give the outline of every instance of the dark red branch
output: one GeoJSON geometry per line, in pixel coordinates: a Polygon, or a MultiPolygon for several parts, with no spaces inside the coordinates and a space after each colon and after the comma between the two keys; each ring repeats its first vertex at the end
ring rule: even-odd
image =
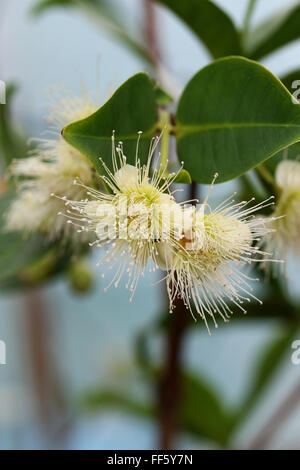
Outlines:
{"type": "MultiPolygon", "coordinates": [[[[182,394],[182,355],[184,339],[189,314],[181,298],[177,298],[175,302],[175,308],[171,318],[169,330],[167,331],[165,341],[165,349],[164,353],[165,361],[161,374],[158,393],[159,409],[160,448],[167,450],[172,448],[177,433],[180,429],[179,417],[180,411],[180,405],[182,394]]],[[[190,199],[195,199],[196,195],[196,184],[192,182],[190,193],[190,199]]]]}
{"type": "Polygon", "coordinates": [[[144,33],[145,41],[149,57],[154,67],[157,67],[160,59],[160,53],[158,41],[156,12],[152,0],[144,0],[144,33]]]}

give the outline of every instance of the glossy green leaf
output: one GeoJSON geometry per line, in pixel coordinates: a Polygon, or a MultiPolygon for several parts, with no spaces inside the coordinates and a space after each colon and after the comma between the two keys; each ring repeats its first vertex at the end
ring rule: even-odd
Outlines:
{"type": "Polygon", "coordinates": [[[193,77],[186,87],[179,102],[175,129],[179,159],[184,161],[185,167],[195,181],[202,183],[210,183],[215,173],[219,173],[218,182],[230,180],[246,172],[290,145],[300,141],[300,105],[294,103],[290,94],[277,78],[261,65],[247,59],[236,56],[217,60],[203,69],[193,77]]]}
{"type": "Polygon", "coordinates": [[[143,131],[140,142],[139,153],[142,162],[145,162],[148,152],[151,138],[154,136],[157,125],[157,116],[155,95],[153,83],[146,74],[140,73],[135,75],[125,82],[101,108],[93,114],[87,118],[68,125],[63,129],[63,136],[67,142],[89,157],[95,166],[99,173],[103,172],[99,157],[111,168],[111,139],[112,133],[115,129],[115,134],[116,142],[122,141],[127,159],[128,163],[134,163],[136,150],[137,136],[139,131],[143,131]]]}
{"type": "Polygon", "coordinates": [[[219,58],[225,56],[241,53],[240,40],[240,36],[231,19],[222,9],[209,0],[190,0],[186,1],[180,0],[159,0],[161,4],[165,5],[184,21],[205,45],[211,54],[213,58],[219,58]]]}
{"type": "Polygon", "coordinates": [[[138,41],[136,33],[133,37],[128,27],[121,18],[125,17],[120,11],[113,7],[113,3],[108,0],[39,0],[33,7],[31,11],[36,17],[50,8],[57,7],[72,7],[83,13],[90,21],[100,28],[107,31],[117,38],[133,52],[145,61],[152,64],[152,60],[148,53],[146,48],[143,43],[142,38],[138,41]]]}
{"type": "MultiPolygon", "coordinates": [[[[278,164],[281,160],[286,158],[292,160],[300,158],[300,143],[297,143],[280,152],[272,158],[266,162],[268,169],[274,172],[278,164]]],[[[284,76],[279,80],[284,84],[291,94],[293,94],[295,99],[300,100],[300,69],[292,71],[284,76]]]]}
{"type": "Polygon", "coordinates": [[[284,46],[293,41],[300,38],[300,5],[299,3],[288,8],[283,9],[251,31],[249,33],[245,43],[246,55],[256,60],[260,59],[273,52],[277,49],[284,46]]]}
{"type": "Polygon", "coordinates": [[[284,330],[281,334],[270,342],[259,359],[256,367],[254,368],[252,384],[249,385],[248,391],[237,414],[235,421],[235,426],[240,425],[243,420],[247,417],[262,396],[272,379],[273,379],[289,349],[297,331],[295,328],[289,328],[284,330]]]}

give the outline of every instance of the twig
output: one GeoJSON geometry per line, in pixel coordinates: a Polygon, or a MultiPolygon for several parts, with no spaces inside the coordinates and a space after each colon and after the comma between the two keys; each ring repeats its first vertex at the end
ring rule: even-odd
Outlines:
{"type": "Polygon", "coordinates": [[[153,64],[153,65],[157,70],[160,60],[160,55],[158,42],[157,29],[155,9],[152,0],[144,0],[144,35],[148,54],[153,64]]]}
{"type": "MultiPolygon", "coordinates": [[[[165,363],[162,369],[158,392],[159,396],[159,415],[160,437],[160,448],[167,450],[172,448],[174,439],[178,430],[180,405],[182,391],[181,370],[181,358],[182,354],[184,337],[188,321],[188,313],[184,304],[181,298],[177,298],[175,302],[175,308],[169,330],[166,334],[165,343],[165,363]]],[[[190,193],[190,199],[195,199],[196,193],[196,184],[192,182],[190,193]]]]}
{"type": "MultiPolygon", "coordinates": [[[[170,328],[166,333],[165,344],[165,359],[158,386],[158,401],[159,423],[160,445],[161,449],[171,449],[178,427],[178,419],[182,387],[181,380],[181,356],[185,332],[188,318],[185,306],[182,300],[178,298],[175,302],[175,309],[170,328]]],[[[160,75],[161,65],[161,56],[158,42],[155,9],[152,0],[144,0],[144,14],[145,22],[144,27],[145,41],[148,49],[148,53],[152,60],[158,76],[160,75]]],[[[195,199],[196,185],[194,182],[191,186],[191,192],[190,199],[195,199]]]]}
{"type": "Polygon", "coordinates": [[[58,426],[64,426],[65,418],[65,405],[64,400],[59,383],[55,365],[49,353],[49,336],[50,330],[48,322],[48,314],[41,291],[37,289],[31,289],[25,293],[25,302],[26,314],[25,318],[26,324],[26,335],[28,339],[28,343],[30,362],[38,407],[38,411],[41,423],[48,439],[52,439],[54,430],[58,426]]]}
{"type": "Polygon", "coordinates": [[[169,331],[167,333],[165,341],[165,349],[164,354],[166,358],[164,367],[162,371],[159,386],[159,416],[160,438],[160,447],[166,450],[171,449],[173,441],[178,429],[178,417],[182,391],[181,374],[181,356],[183,341],[187,320],[187,313],[184,305],[181,299],[177,299],[175,309],[169,331]]]}

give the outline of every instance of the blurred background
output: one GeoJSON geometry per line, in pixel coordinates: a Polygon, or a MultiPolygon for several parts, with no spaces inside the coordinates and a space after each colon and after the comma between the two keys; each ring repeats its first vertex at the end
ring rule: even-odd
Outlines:
{"type": "MultiPolygon", "coordinates": [[[[146,379],[138,363],[136,351],[139,347],[142,333],[160,317],[163,294],[161,284],[148,288],[158,278],[149,274],[141,282],[131,305],[128,299],[128,292],[121,288],[104,293],[100,273],[95,266],[102,253],[94,251],[89,260],[94,279],[92,291],[85,295],[74,292],[66,279],[58,278],[36,289],[0,293],[0,339],[6,343],[7,365],[0,365],[0,449],[37,449],[52,448],[85,449],[151,449],[159,447],[156,421],[147,408],[137,404],[152,402],[156,392],[154,383],[146,379]],[[133,400],[119,399],[122,393],[133,400]]],[[[79,93],[82,80],[91,95],[98,97],[102,104],[122,82],[138,71],[148,70],[147,65],[98,24],[90,23],[77,9],[51,8],[36,18],[30,13],[35,0],[0,0],[0,80],[19,85],[12,104],[12,116],[20,132],[27,136],[38,136],[46,129],[47,91],[52,86],[63,87],[79,93]]],[[[285,326],[277,319],[252,318],[220,326],[210,338],[203,326],[189,329],[184,342],[183,361],[185,369],[193,371],[220,400],[225,410],[234,410],[241,404],[259,373],[257,367],[262,354],[283,334],[285,326]]],[[[274,373],[260,394],[251,410],[226,444],[231,448],[251,448],[259,438],[264,448],[300,448],[300,392],[297,387],[300,380],[300,367],[292,364],[291,338],[274,373]]],[[[179,19],[166,8],[156,5],[151,13],[155,15],[157,41],[165,68],[172,77],[174,89],[181,91],[191,76],[211,61],[206,49],[179,19]]],[[[149,18],[149,4],[143,0],[113,0],[121,20],[127,24],[132,36],[146,35],[149,18]]],[[[300,41],[296,41],[268,56],[262,63],[277,75],[282,75],[299,66],[295,62],[299,57],[300,41]]],[[[213,439],[215,433],[191,428],[178,432],[175,447],[201,449],[220,448],[222,439],[213,439]]],[[[241,27],[248,1],[244,0],[215,0],[241,27]]],[[[288,273],[289,279],[287,295],[295,306],[300,300],[299,268],[291,260],[288,273]]],[[[281,0],[258,1],[253,18],[254,25],[283,5],[281,0]]],[[[195,390],[194,400],[189,403],[192,414],[200,421],[210,420],[198,406],[204,392],[195,390]]],[[[163,351],[161,335],[152,335],[147,344],[153,356],[159,358],[163,351]]],[[[215,202],[234,191],[234,182],[216,186],[213,196],[215,202]]],[[[269,355],[265,368],[272,370],[273,356],[269,355]]]]}

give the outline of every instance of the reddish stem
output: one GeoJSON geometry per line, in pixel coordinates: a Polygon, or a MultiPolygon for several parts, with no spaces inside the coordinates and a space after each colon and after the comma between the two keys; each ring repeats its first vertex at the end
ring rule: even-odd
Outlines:
{"type": "Polygon", "coordinates": [[[153,4],[152,0],[144,0],[144,33],[145,41],[149,56],[153,64],[154,68],[156,68],[160,59],[159,42],[158,43],[157,26],[156,15],[155,8],[153,4]]]}
{"type": "MultiPolygon", "coordinates": [[[[176,434],[179,429],[179,420],[180,406],[182,394],[182,354],[184,338],[189,314],[181,298],[177,298],[175,302],[175,309],[171,319],[169,330],[166,332],[165,345],[165,363],[163,367],[160,380],[158,393],[159,405],[160,446],[163,449],[167,450],[172,448],[176,434]]],[[[196,184],[192,182],[190,193],[190,199],[195,199],[196,193],[196,184]]]]}

